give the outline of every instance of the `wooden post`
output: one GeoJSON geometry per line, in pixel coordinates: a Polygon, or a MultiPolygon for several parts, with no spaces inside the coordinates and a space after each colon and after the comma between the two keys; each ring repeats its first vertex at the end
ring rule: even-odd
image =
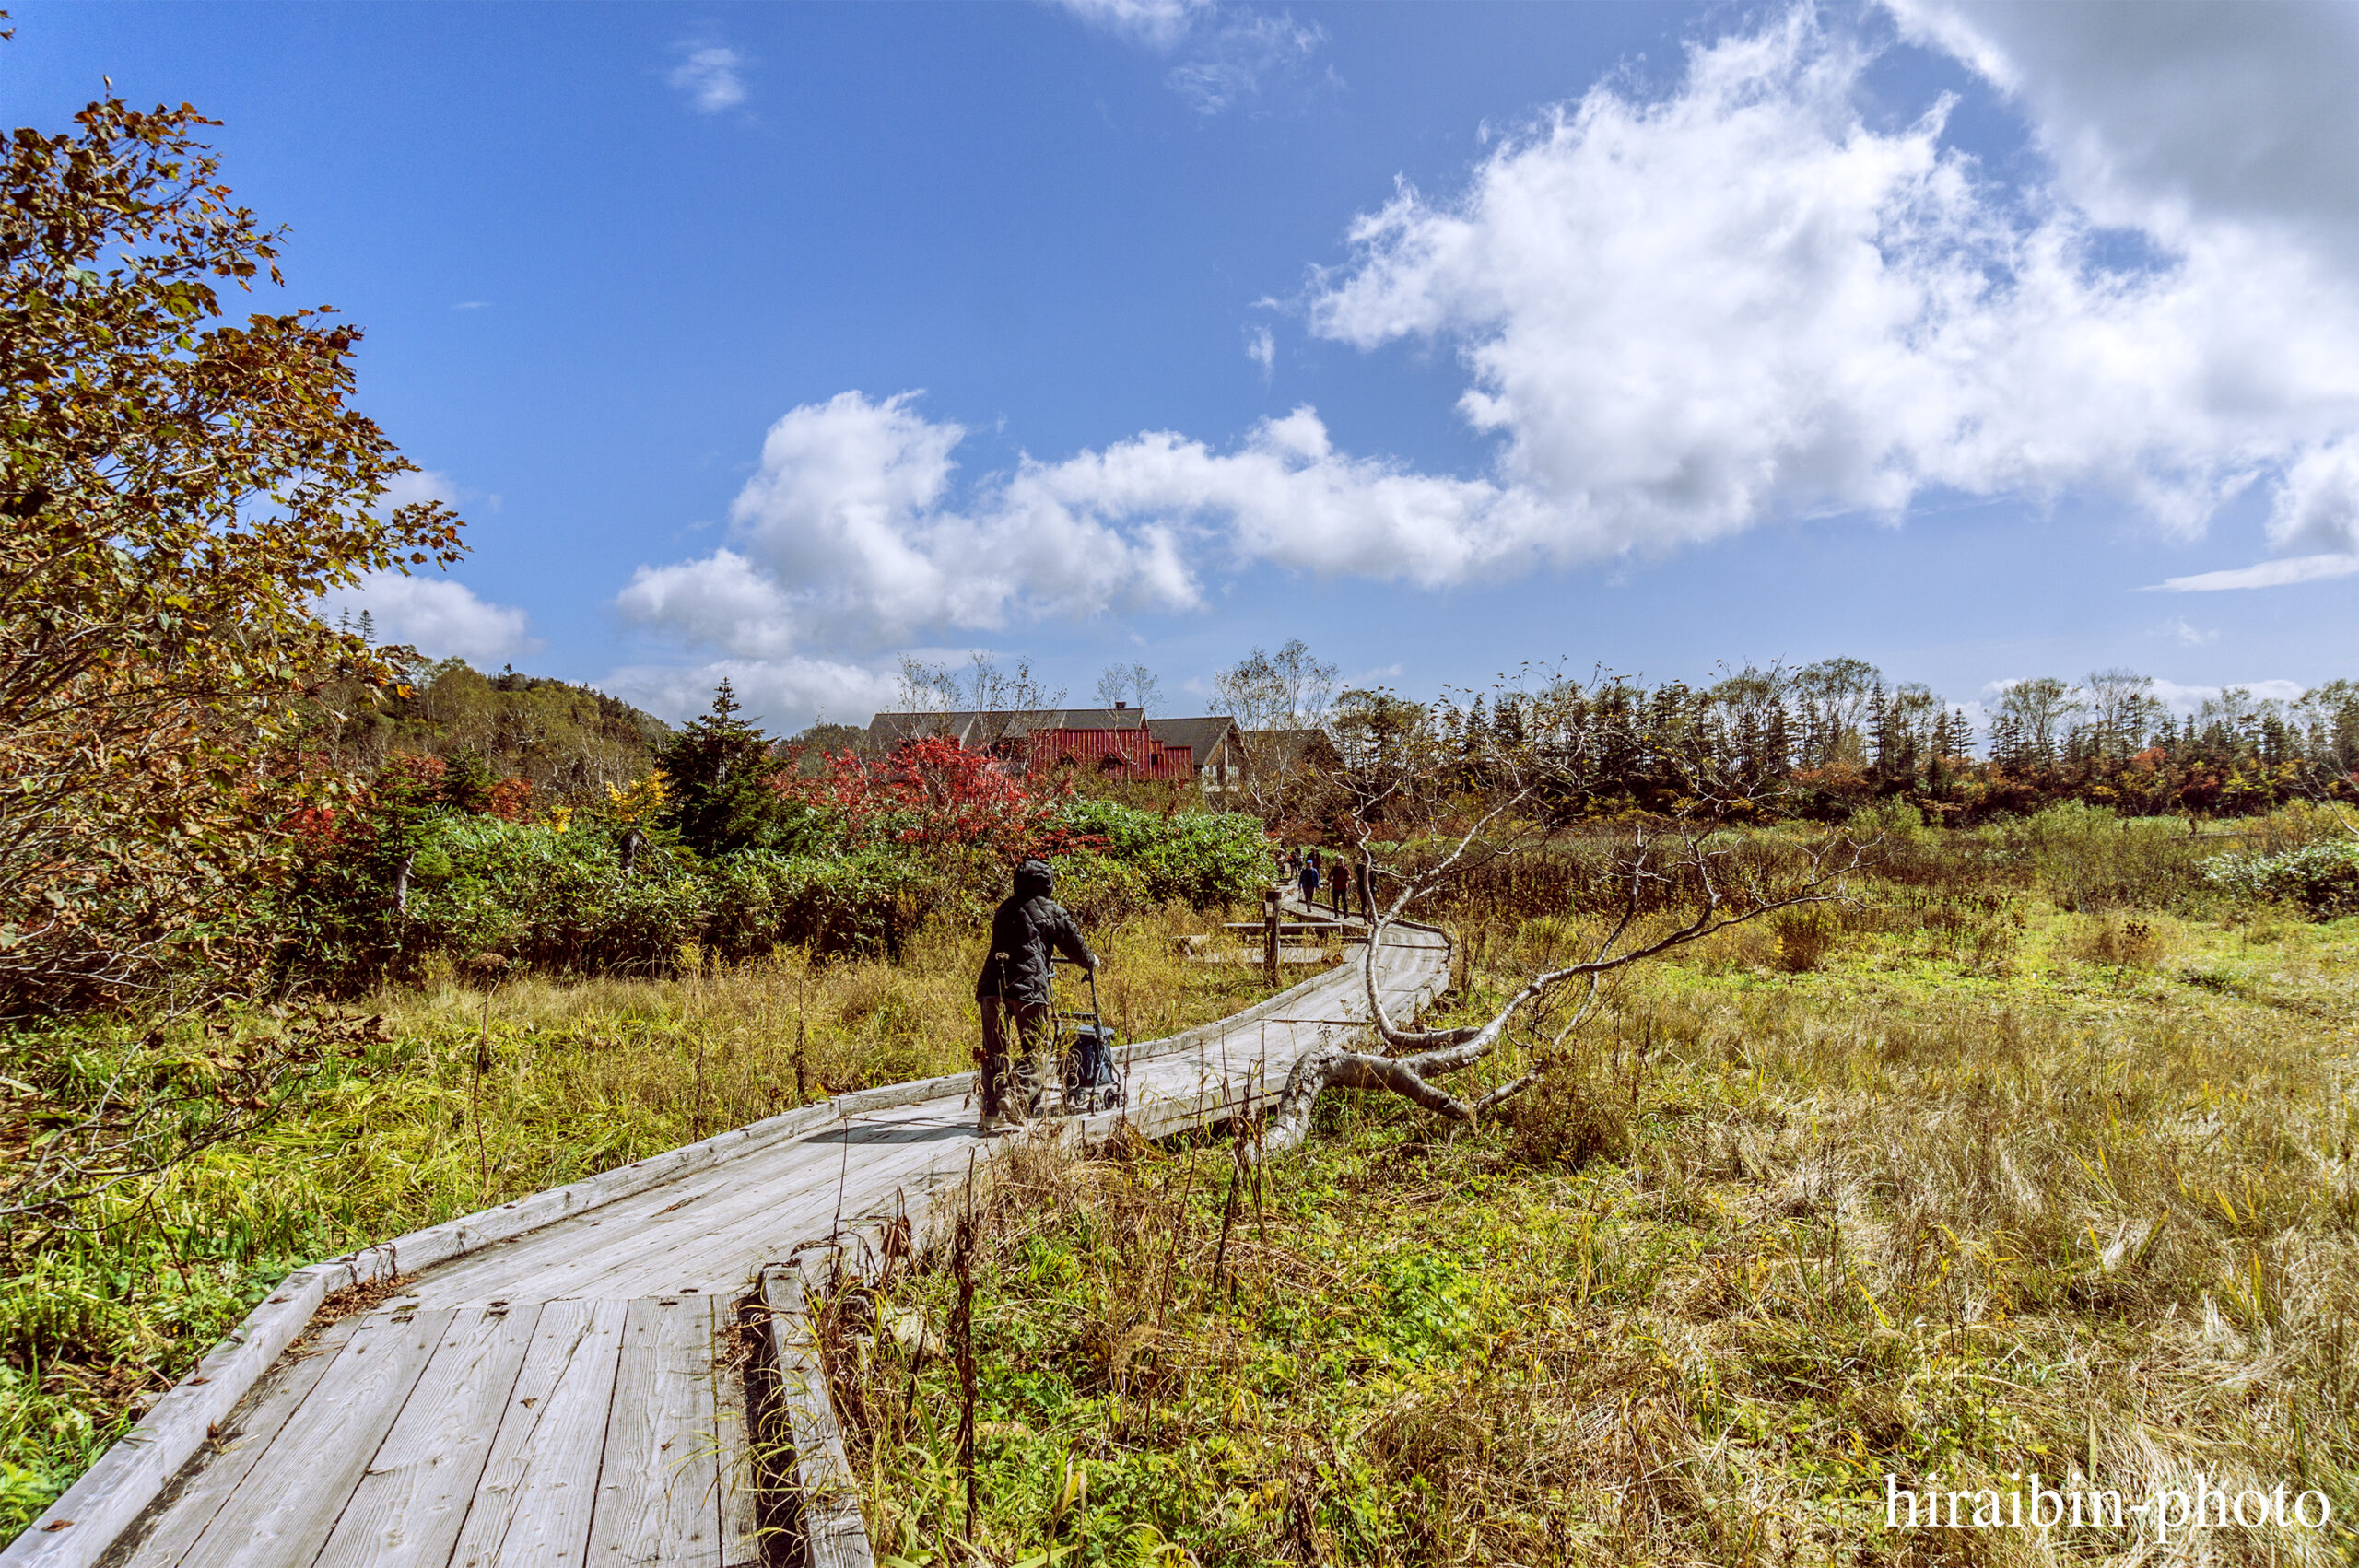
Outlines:
{"type": "Polygon", "coordinates": [[[1265,891],[1264,945],[1265,983],[1273,989],[1278,986],[1280,963],[1280,890],[1273,888],[1265,891]]]}

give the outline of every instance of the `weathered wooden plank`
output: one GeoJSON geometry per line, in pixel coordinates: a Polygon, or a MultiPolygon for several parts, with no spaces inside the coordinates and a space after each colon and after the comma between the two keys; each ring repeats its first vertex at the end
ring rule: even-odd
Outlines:
{"type": "MultiPolygon", "coordinates": [[[[737,1166],[729,1177],[699,1170],[601,1208],[595,1214],[559,1224],[474,1253],[436,1269],[419,1286],[440,1305],[458,1305],[464,1300],[512,1299],[507,1285],[571,1264],[602,1248],[628,1246],[632,1236],[651,1226],[668,1227],[674,1219],[735,1190],[737,1166]],[[475,1295],[459,1294],[487,1283],[492,1288],[475,1295]]],[[[745,1159],[758,1162],[765,1150],[747,1153],[745,1159]]]]}
{"type": "Polygon", "coordinates": [[[710,1191],[670,1215],[636,1221],[628,1230],[608,1223],[595,1245],[558,1260],[535,1243],[540,1265],[528,1274],[490,1253],[422,1282],[420,1288],[440,1305],[529,1292],[550,1300],[579,1296],[621,1297],[742,1290],[759,1263],[825,1234],[841,1193],[846,1213],[855,1212],[880,1180],[887,1193],[902,1171],[921,1166],[936,1149],[971,1129],[954,1102],[937,1102],[938,1110],[902,1110],[849,1125],[850,1144],[810,1132],[792,1144],[779,1143],[732,1169],[730,1190],[710,1191]]]}
{"type": "Polygon", "coordinates": [[[698,1296],[636,1299],[628,1302],[586,1561],[590,1568],[720,1568],[720,1524],[716,1458],[719,1439],[712,1361],[712,1308],[698,1296]]]}
{"type": "Polygon", "coordinates": [[[116,1568],[168,1568],[181,1560],[317,1384],[361,1321],[355,1316],[329,1325],[301,1352],[285,1355],[256,1383],[222,1425],[220,1436],[189,1464],[131,1529],[117,1539],[106,1561],[116,1568]]]}
{"type": "Polygon", "coordinates": [[[744,1269],[710,1280],[707,1240],[748,1219],[792,1209],[795,1200],[836,1185],[835,1151],[823,1159],[809,1151],[780,1152],[733,1173],[730,1187],[715,1188],[702,1182],[682,1193],[674,1211],[620,1217],[586,1235],[581,1230],[535,1241],[511,1257],[485,1254],[420,1282],[420,1290],[438,1304],[513,1298],[526,1291],[543,1299],[677,1292],[693,1283],[699,1288],[741,1288],[751,1272],[744,1269]],[[660,1273],[646,1291],[617,1292],[611,1281],[624,1272],[641,1274],[660,1273]]]}
{"type": "Polygon", "coordinates": [[[555,1302],[543,1306],[451,1562],[452,1568],[554,1568],[581,1563],[587,1544],[619,1356],[626,1303],[607,1302],[555,1302]]]}
{"type": "Polygon", "coordinates": [[[1297,946],[1282,946],[1275,950],[1274,961],[1268,952],[1239,949],[1192,952],[1186,955],[1186,962],[1214,965],[1264,965],[1273,961],[1282,967],[1330,966],[1338,962],[1336,955],[1320,948],[1297,946]]]}
{"type": "Polygon", "coordinates": [[[798,1108],[558,1188],[433,1226],[333,1259],[333,1265],[365,1270],[354,1277],[364,1279],[393,1271],[415,1272],[639,1194],[687,1175],[710,1168],[830,1118],[833,1113],[827,1103],[798,1108]]]}
{"type": "MultiPolygon", "coordinates": [[[[622,1262],[641,1258],[651,1245],[693,1250],[698,1236],[764,1210],[787,1208],[790,1199],[836,1179],[842,1152],[836,1143],[813,1137],[838,1124],[814,1120],[790,1138],[778,1139],[734,1162],[725,1173],[703,1172],[607,1208],[596,1216],[484,1251],[434,1271],[418,1285],[425,1297],[440,1306],[509,1298],[528,1285],[542,1300],[585,1294],[584,1286],[622,1262]]],[[[742,1272],[726,1282],[734,1290],[748,1277],[742,1272]]],[[[666,1281],[666,1291],[690,1281],[666,1281]]]]}
{"type": "Polygon", "coordinates": [[[90,1568],[156,1498],[308,1322],[325,1293],[335,1285],[363,1283],[405,1270],[413,1272],[585,1212],[838,1117],[827,1102],[793,1110],[624,1167],[411,1234],[290,1274],[198,1367],[17,1539],[0,1550],[0,1568],[90,1568]]]}
{"type": "Polygon", "coordinates": [[[873,1568],[873,1557],[859,1506],[859,1496],[835,1418],[806,1305],[804,1278],[798,1269],[781,1265],[762,1271],[763,1298],[769,1311],[769,1347],[776,1364],[780,1405],[791,1444],[808,1562],[812,1568],[873,1568]]]}
{"type": "Polygon", "coordinates": [[[757,1517],[758,1483],[751,1438],[744,1365],[739,1351],[736,1302],[716,1295],[707,1297],[710,1335],[708,1352],[714,1371],[716,1404],[716,1454],[719,1540],[722,1568],[758,1568],[762,1562],[757,1517]]]}
{"type": "MultiPolygon", "coordinates": [[[[578,1261],[583,1214],[728,1164],[728,1180],[760,1188],[770,1179],[745,1160],[839,1119],[961,1096],[970,1085],[969,1074],[956,1075],[839,1095],[627,1166],[402,1237],[294,1274],[200,1368],[0,1556],[0,1568],[88,1568],[174,1478],[308,1320],[321,1294],[334,1284],[374,1279],[397,1270],[417,1271],[539,1231],[551,1258],[578,1261]]],[[[1237,1015],[1158,1041],[1120,1047],[1126,1068],[1138,1069],[1173,1058],[1204,1057],[1224,1042],[1258,1032],[1261,1022],[1304,1012],[1357,1009],[1357,965],[1324,972],[1237,1015]]],[[[1449,944],[1440,931],[1401,921],[1390,929],[1379,968],[1390,1005],[1412,1009],[1438,990],[1449,944]],[[1396,991],[1393,973],[1432,977],[1396,991]]],[[[1217,1120],[1232,1102],[1226,1087],[1216,1100],[1199,1083],[1192,1106],[1177,1094],[1156,1116],[1177,1128],[1189,1118],[1217,1120]]],[[[923,1167],[898,1172],[898,1182],[931,1188],[959,1155],[956,1145],[939,1150],[923,1167]]],[[[859,1199],[877,1200],[878,1182],[855,1178],[843,1192],[847,1220],[864,1211],[859,1199]]],[[[515,1288],[522,1278],[521,1257],[484,1271],[480,1278],[515,1288]]],[[[668,1194],[647,1205],[646,1222],[660,1224],[668,1194]]],[[[1291,1064],[1273,1052],[1264,1080],[1291,1064]]],[[[854,1164],[882,1164],[886,1158],[871,1153],[854,1164]]],[[[791,1161],[809,1163],[808,1150],[790,1151],[791,1161]]]]}
{"type": "Polygon", "coordinates": [[[768,1188],[769,1200],[743,1211],[729,1226],[668,1241],[651,1237],[642,1250],[597,1277],[569,1285],[573,1293],[627,1297],[684,1291],[692,1283],[698,1292],[737,1294],[763,1264],[805,1243],[824,1241],[839,1211],[846,1220],[861,1214],[926,1167],[943,1148],[962,1147],[975,1136],[971,1121],[953,1111],[939,1126],[955,1137],[853,1149],[855,1157],[845,1178],[831,1157],[820,1180],[784,1189],[768,1188]]]}
{"type": "Polygon", "coordinates": [[[321,1383],[284,1425],[182,1561],[182,1568],[309,1568],[447,1330],[453,1316],[447,1311],[407,1313],[385,1310],[366,1316],[323,1375],[321,1383]]]}
{"type": "Polygon", "coordinates": [[[317,1561],[317,1568],[441,1568],[448,1562],[529,1346],[539,1309],[530,1305],[519,1308],[457,1311],[393,1428],[362,1475],[317,1561]]]}

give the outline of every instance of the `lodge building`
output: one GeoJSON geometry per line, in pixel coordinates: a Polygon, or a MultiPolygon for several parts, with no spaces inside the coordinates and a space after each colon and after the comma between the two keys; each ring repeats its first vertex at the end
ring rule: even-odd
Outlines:
{"type": "Polygon", "coordinates": [[[986,752],[1033,773],[1068,765],[1125,778],[1177,781],[1192,778],[1207,799],[1225,800],[1242,790],[1246,760],[1242,735],[1233,718],[1219,716],[1151,720],[1144,710],[1118,702],[1114,707],[1012,711],[952,711],[877,713],[866,731],[869,749],[880,756],[913,741],[937,736],[953,740],[964,750],[986,752]]]}

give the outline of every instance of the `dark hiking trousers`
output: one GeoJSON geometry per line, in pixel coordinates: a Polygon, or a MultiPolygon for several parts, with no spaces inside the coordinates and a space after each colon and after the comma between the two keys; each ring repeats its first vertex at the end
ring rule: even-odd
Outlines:
{"type": "Polygon", "coordinates": [[[1049,1006],[983,998],[980,1003],[984,1057],[980,1074],[981,1115],[992,1117],[1005,1109],[1029,1115],[1040,1090],[1055,1079],[1056,1064],[1050,1059],[1051,1036],[1049,1006]],[[1016,1047],[1011,1059],[1010,1045],[1016,1047]]]}

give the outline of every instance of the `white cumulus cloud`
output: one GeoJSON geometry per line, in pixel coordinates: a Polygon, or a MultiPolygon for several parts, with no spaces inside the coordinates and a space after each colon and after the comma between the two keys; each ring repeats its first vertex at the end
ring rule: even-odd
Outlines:
{"type": "Polygon", "coordinates": [[[792,657],[774,660],[729,659],[688,666],[632,665],[614,670],[597,686],[663,718],[679,722],[708,710],[715,687],[726,678],[750,720],[775,733],[788,733],[821,717],[838,722],[865,724],[874,712],[892,708],[898,673],[853,662],[792,657]]]}
{"type": "Polygon", "coordinates": [[[2126,494],[2167,527],[2195,530],[2224,497],[2359,426],[2359,298],[2310,255],[2235,224],[2191,225],[2171,237],[2157,266],[2107,266],[2090,216],[2052,193],[2001,191],[1942,140],[1945,103],[1891,131],[1868,125],[1856,104],[1864,55],[1801,11],[1767,30],[1693,49],[1684,87],[1654,101],[1603,85],[1489,156],[1463,194],[1434,201],[1411,189],[1356,225],[1353,263],[1319,280],[1311,309],[1315,330],[1365,348],[1412,336],[1456,345],[1473,374],[1461,412],[1504,439],[1500,474],[1550,510],[1560,550],[1600,555],[1709,539],[1778,516],[1860,510],[1896,518],[1927,489],[2038,497],[2074,488],[2126,494]]]}
{"type": "MultiPolygon", "coordinates": [[[[2068,494],[2124,497],[2167,532],[2199,532],[2224,500],[2258,486],[2271,497],[2272,544],[2314,554],[2163,584],[2179,591],[2316,579],[2359,557],[2359,285],[2296,221],[2194,202],[2132,204],[2105,196],[2091,175],[2007,187],[1946,138],[1947,99],[1898,123],[1861,110],[1868,46],[1804,10],[1691,48],[1678,85],[1649,95],[1617,76],[1519,132],[1492,140],[1461,188],[1435,196],[1406,187],[1355,224],[1345,263],[1313,274],[1305,302],[1312,332],[1367,351],[1412,340],[1456,352],[1468,377],[1460,411],[1494,446],[1479,472],[1446,474],[1341,449],[1312,407],[1262,422],[1225,451],[1180,431],[1145,431],[1093,450],[961,476],[962,426],[926,417],[910,392],[876,400],[854,392],[791,410],[767,433],[758,471],[735,498],[723,546],[694,560],[643,567],[616,602],[625,618],[729,659],[774,661],[886,649],[934,631],[986,630],[1043,616],[1195,607],[1222,575],[1273,565],[1434,586],[1681,547],[1788,518],[1863,513],[1897,522],[1928,492],[2041,502],[2068,494]]],[[[1146,41],[1216,29],[1229,12],[1148,6],[1080,7],[1146,41]]],[[[1948,12],[1915,26],[2042,105],[2004,51],[1948,12]]],[[[1274,344],[1249,334],[1248,354],[1267,368],[1274,344]]]]}
{"type": "MultiPolygon", "coordinates": [[[[766,436],[760,467],[731,506],[732,544],[693,562],[640,569],[616,602],[626,619],[751,658],[816,642],[883,646],[931,626],[981,628],[1050,613],[1093,614],[1119,606],[1190,607],[1199,593],[1173,529],[1158,520],[1133,520],[1057,466],[1026,462],[1013,474],[989,477],[965,507],[947,504],[961,426],[924,419],[909,392],[876,402],[849,392],[789,412],[766,436]]],[[[1113,452],[1074,461],[1102,464],[1113,452]]]]}
{"type": "Polygon", "coordinates": [[[411,645],[429,658],[458,657],[482,666],[531,654],[543,645],[530,634],[528,614],[521,608],[486,602],[462,583],[443,576],[412,576],[388,571],[367,573],[358,586],[335,590],[323,596],[323,613],[332,619],[369,613],[378,643],[411,645]]]}
{"type": "Polygon", "coordinates": [[[2130,0],[1885,0],[1906,34],[1952,53],[2023,103],[2068,195],[2103,220],[2174,233],[2191,222],[2225,220],[2276,228],[2290,241],[2348,256],[2359,236],[2359,183],[2352,176],[2352,149],[2359,141],[2359,8],[2335,0],[2294,0],[2261,6],[2130,0]]]}
{"type": "Polygon", "coordinates": [[[752,63],[750,57],[731,46],[709,41],[692,41],[677,46],[683,57],[667,76],[669,85],[686,94],[699,112],[717,113],[743,105],[748,96],[744,74],[752,63]]]}
{"type": "Polygon", "coordinates": [[[2277,493],[2269,526],[2271,541],[2283,549],[2323,547],[2346,553],[2359,552],[2359,438],[2349,438],[2307,451],[2289,468],[2277,493]]]}

